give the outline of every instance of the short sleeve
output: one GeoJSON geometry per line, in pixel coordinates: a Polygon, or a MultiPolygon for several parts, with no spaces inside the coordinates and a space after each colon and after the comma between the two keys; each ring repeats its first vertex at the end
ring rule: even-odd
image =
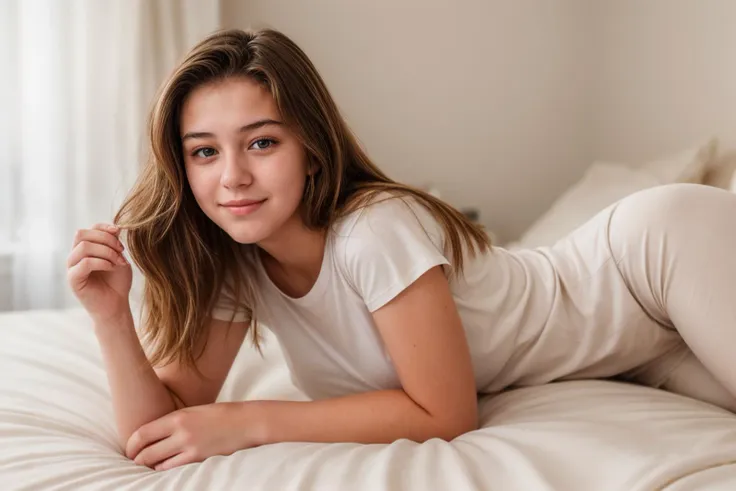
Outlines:
{"type": "Polygon", "coordinates": [[[344,240],[345,247],[344,256],[346,275],[371,312],[377,310],[395,297],[434,266],[451,264],[443,253],[443,233],[437,221],[423,206],[406,198],[392,197],[369,205],[357,212],[358,216],[344,240]]]}
{"type": "Polygon", "coordinates": [[[232,289],[231,290],[226,283],[221,290],[213,308],[209,315],[213,318],[219,320],[238,322],[244,322],[250,319],[249,313],[242,304],[241,306],[235,301],[232,289]]]}

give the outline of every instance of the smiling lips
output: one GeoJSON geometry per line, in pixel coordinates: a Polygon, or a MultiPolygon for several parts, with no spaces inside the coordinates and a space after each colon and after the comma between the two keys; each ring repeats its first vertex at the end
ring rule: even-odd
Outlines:
{"type": "Polygon", "coordinates": [[[241,216],[249,214],[257,210],[267,200],[250,200],[245,199],[241,200],[235,200],[229,201],[221,205],[232,214],[241,216]]]}

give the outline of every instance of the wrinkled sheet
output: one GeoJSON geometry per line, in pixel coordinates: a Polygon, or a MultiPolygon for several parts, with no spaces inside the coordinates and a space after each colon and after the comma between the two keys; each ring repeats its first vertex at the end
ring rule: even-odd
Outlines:
{"type": "MultiPolygon", "coordinates": [[[[227,490],[394,490],[645,491],[736,490],[736,416],[709,405],[654,389],[607,381],[575,381],[515,390],[481,400],[481,428],[449,443],[435,440],[420,445],[406,440],[384,445],[285,443],[252,449],[163,472],[155,472],[125,459],[116,439],[111,402],[97,343],[83,310],[0,314],[0,490],[227,490]]],[[[219,399],[303,398],[291,384],[283,359],[274,339],[268,336],[263,359],[247,344],[242,348],[219,399]]]]}

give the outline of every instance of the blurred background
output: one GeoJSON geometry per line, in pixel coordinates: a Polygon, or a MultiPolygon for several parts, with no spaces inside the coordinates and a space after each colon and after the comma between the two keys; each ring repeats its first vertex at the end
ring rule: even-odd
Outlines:
{"type": "Polygon", "coordinates": [[[431,188],[458,208],[474,210],[499,244],[536,246],[531,235],[549,234],[554,220],[557,234],[583,219],[582,204],[601,206],[601,195],[610,201],[620,189],[646,185],[605,165],[616,162],[630,169],[649,169],[659,182],[710,180],[721,187],[729,186],[733,164],[728,156],[736,141],[736,2],[729,0],[375,0],[369,3],[327,0],[0,0],[0,310],[62,308],[76,303],[66,287],[65,262],[76,229],[111,219],[146,155],[145,122],[158,85],[194,43],[217,28],[276,27],[304,48],[323,76],[346,119],[374,160],[396,180],[431,188]],[[561,219],[564,199],[568,215],[561,219]]]}

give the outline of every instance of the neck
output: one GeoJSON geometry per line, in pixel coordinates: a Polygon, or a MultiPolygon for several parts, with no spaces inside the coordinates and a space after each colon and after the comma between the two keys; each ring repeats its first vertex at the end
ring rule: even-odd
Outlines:
{"type": "Polygon", "coordinates": [[[267,255],[264,265],[271,276],[278,276],[283,278],[294,277],[302,279],[299,283],[316,281],[321,269],[324,254],[326,238],[325,231],[308,229],[298,217],[294,217],[281,228],[278,233],[257,244],[267,255]]]}

